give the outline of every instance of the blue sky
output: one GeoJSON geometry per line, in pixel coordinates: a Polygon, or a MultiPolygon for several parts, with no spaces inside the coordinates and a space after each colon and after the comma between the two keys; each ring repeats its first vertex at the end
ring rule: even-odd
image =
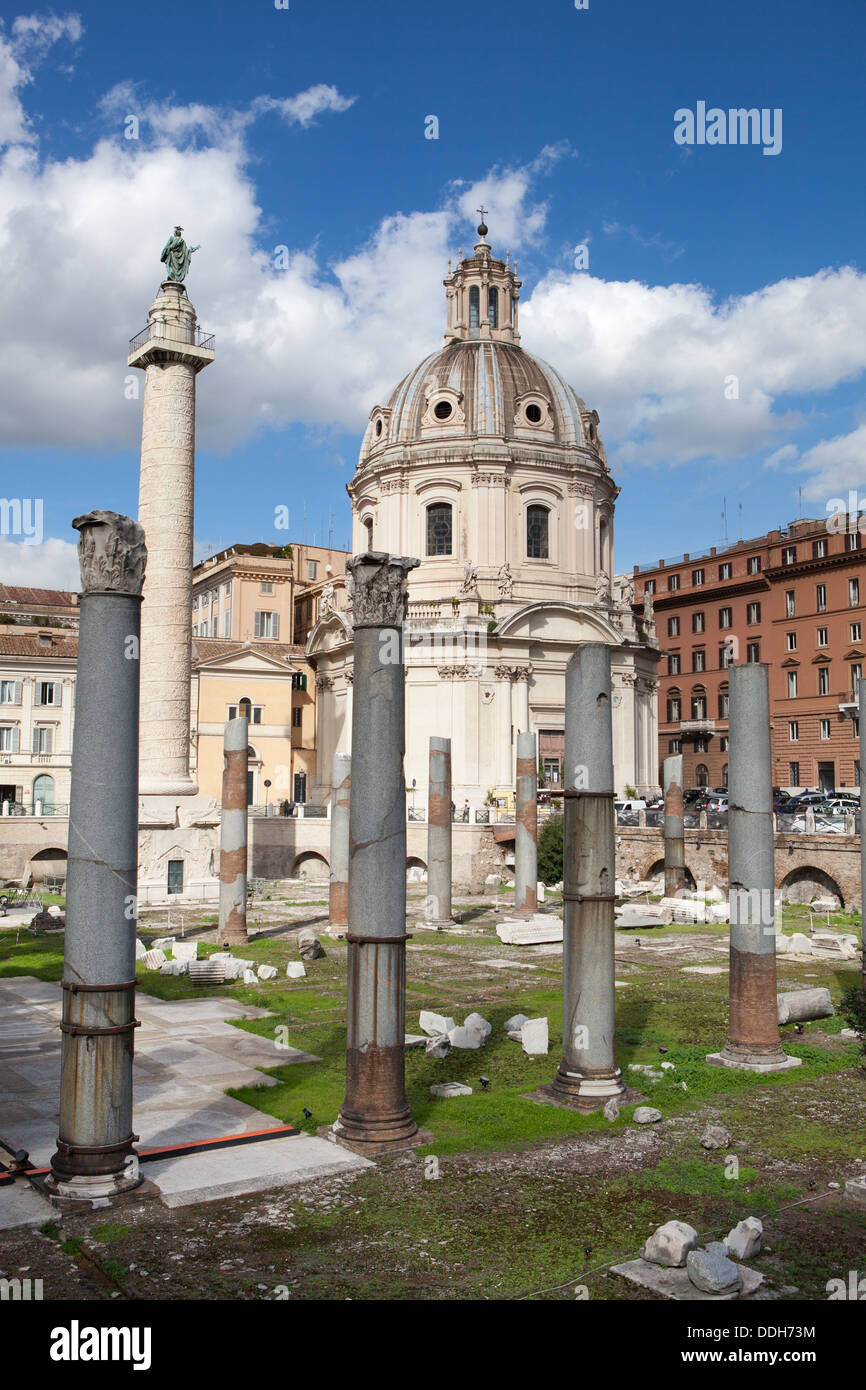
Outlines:
{"type": "Polygon", "coordinates": [[[578,11],[571,0],[474,6],[290,0],[290,6],[185,2],[171,22],[154,6],[93,4],[33,13],[5,5],[0,41],[0,245],[3,255],[0,429],[4,496],[43,496],[45,545],[0,538],[0,581],[74,583],[70,518],[95,505],[136,514],[140,402],[124,400],[125,341],[142,326],[160,278],[159,251],[175,220],[201,245],[187,282],[202,325],[217,332],[217,361],[199,379],[196,533],[200,551],[239,540],[286,540],[272,529],[275,506],[290,506],[292,538],[315,539],[347,544],[350,514],[346,494],[368,410],[442,338],[445,260],[474,241],[474,208],[484,200],[493,248],[520,258],[522,346],[556,364],[600,415],[610,463],[622,490],[616,514],[616,568],[719,542],[725,497],[729,536],[756,534],[799,514],[823,514],[830,498],[866,488],[866,429],[861,398],[866,349],[862,74],[866,13],[862,3],[734,0],[724,6],[596,0],[578,11]],[[765,156],[760,145],[677,146],[673,113],[698,105],[782,110],[782,152],[765,156]],[[274,269],[274,247],[288,247],[289,270],[274,269]],[[438,117],[439,139],[424,139],[426,116],[438,117]],[[589,269],[575,268],[575,246],[588,246],[589,269]],[[124,139],[130,114],[139,120],[138,140],[124,139]]]}

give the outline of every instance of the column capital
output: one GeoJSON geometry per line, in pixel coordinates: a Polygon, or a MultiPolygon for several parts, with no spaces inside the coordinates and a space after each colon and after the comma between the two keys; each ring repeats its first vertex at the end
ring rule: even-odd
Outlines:
{"type": "Polygon", "coordinates": [[[79,533],[78,552],[83,594],[112,592],[141,597],[147,555],[144,530],[137,522],[126,516],[107,510],[93,510],[74,519],[72,525],[79,533]]]}
{"type": "Polygon", "coordinates": [[[417,558],[394,556],[381,552],[368,551],[355,556],[345,564],[349,579],[354,628],[372,627],[377,628],[401,628],[407,616],[408,602],[408,572],[421,563],[417,558]]]}

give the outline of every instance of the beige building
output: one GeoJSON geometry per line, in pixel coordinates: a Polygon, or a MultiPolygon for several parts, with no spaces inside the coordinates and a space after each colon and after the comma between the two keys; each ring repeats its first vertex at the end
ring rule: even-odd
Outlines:
{"type": "Polygon", "coordinates": [[[69,798],[77,643],[77,636],[60,634],[56,629],[30,633],[0,632],[0,809],[3,815],[40,815],[67,814],[69,798]]]}
{"type": "Polygon", "coordinates": [[[79,594],[69,591],[35,588],[27,586],[11,586],[0,583],[0,625],[7,630],[54,627],[78,629],[79,621],[79,594]]]}
{"type": "Polygon", "coordinates": [[[276,641],[237,642],[195,637],[193,645],[193,769],[201,794],[221,800],[224,722],[237,716],[242,700],[250,703],[248,795],[251,807],[277,807],[286,800],[305,801],[314,778],[316,762],[316,692],[313,677],[302,647],[276,641]]]}
{"type": "Polygon", "coordinates": [[[344,584],[346,551],[298,544],[279,546],[263,544],[236,544],[196,565],[193,573],[192,636],[243,642],[282,642],[291,645],[303,641],[317,619],[319,602],[324,596],[325,607],[336,589],[344,584]]]}

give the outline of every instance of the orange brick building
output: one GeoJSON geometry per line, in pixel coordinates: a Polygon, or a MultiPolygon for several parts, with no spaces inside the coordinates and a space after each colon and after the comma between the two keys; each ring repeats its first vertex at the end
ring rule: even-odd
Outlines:
{"type": "Polygon", "coordinates": [[[725,787],[728,767],[728,667],[739,660],[769,663],[774,785],[789,789],[811,787],[832,790],[859,786],[860,772],[855,690],[866,656],[866,561],[857,517],[838,516],[830,529],[824,520],[803,519],[755,539],[634,569],[635,601],[640,606],[648,589],[653,599],[658,643],[664,655],[659,667],[659,778],[663,759],[671,753],[683,753],[685,786],[725,787]]]}

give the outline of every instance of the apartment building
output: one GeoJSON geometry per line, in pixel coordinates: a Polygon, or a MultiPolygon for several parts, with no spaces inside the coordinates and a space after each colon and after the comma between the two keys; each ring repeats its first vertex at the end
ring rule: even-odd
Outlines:
{"type": "Polygon", "coordinates": [[[282,546],[236,544],[198,564],[193,572],[192,636],[244,642],[257,641],[288,643],[291,647],[302,643],[315,622],[322,596],[327,603],[335,587],[344,585],[347,551],[297,544],[282,546]]]}
{"type": "Polygon", "coordinates": [[[866,562],[858,517],[838,517],[832,521],[805,518],[760,537],[634,569],[635,601],[640,606],[647,592],[653,597],[658,642],[664,654],[659,670],[659,769],[668,754],[683,753],[685,786],[723,786],[727,784],[729,667],[737,661],[769,663],[774,785],[792,789],[814,786],[825,789],[860,786],[855,688],[864,662],[863,632],[866,621],[866,562]]]}
{"type": "Polygon", "coordinates": [[[52,630],[30,633],[0,630],[0,808],[3,814],[66,815],[69,801],[77,644],[77,637],[52,630]]]}

